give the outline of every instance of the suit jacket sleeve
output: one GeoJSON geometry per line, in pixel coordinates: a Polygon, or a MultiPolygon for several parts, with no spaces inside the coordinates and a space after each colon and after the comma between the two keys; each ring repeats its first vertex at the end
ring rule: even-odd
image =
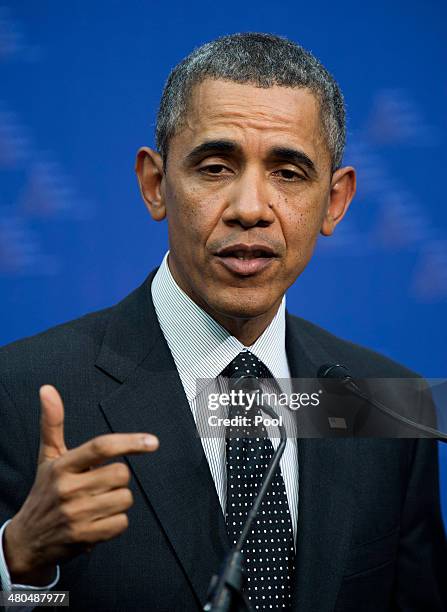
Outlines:
{"type": "Polygon", "coordinates": [[[0,446],[0,525],[15,515],[25,500],[33,484],[36,468],[37,457],[33,457],[33,453],[30,449],[34,446],[28,438],[28,431],[25,425],[25,419],[21,412],[20,407],[13,403],[4,385],[0,382],[0,421],[1,425],[0,446]]]}
{"type": "Polygon", "coordinates": [[[414,442],[413,453],[409,457],[409,480],[402,513],[401,530],[396,580],[396,592],[395,610],[403,611],[412,610],[422,610],[443,611],[447,610],[447,551],[445,535],[440,509],[438,457],[437,443],[433,440],[421,439],[414,442]]]}

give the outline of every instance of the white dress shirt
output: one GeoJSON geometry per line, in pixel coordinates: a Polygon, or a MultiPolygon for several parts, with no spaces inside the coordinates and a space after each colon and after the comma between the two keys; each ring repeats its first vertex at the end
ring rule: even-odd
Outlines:
{"type": "MultiPolygon", "coordinates": [[[[159,324],[172,354],[191,410],[197,425],[202,413],[201,398],[203,394],[197,392],[197,382],[207,378],[216,385],[214,389],[218,392],[225,388],[221,373],[242,350],[248,349],[267,366],[284,392],[288,392],[287,384],[290,374],[285,347],[285,296],[271,323],[253,345],[246,347],[219,324],[180,289],[169,270],[167,252],[152,282],[151,293],[159,324]]],[[[285,485],[295,540],[297,531],[299,478],[297,444],[296,438],[289,437],[280,464],[285,485]]],[[[224,516],[226,505],[226,471],[225,438],[221,436],[209,437],[200,437],[224,516]]],[[[0,577],[2,590],[21,589],[48,590],[57,584],[61,570],[57,566],[55,579],[48,585],[41,587],[12,584],[3,551],[3,533],[9,521],[0,528],[0,577]]],[[[280,442],[273,429],[266,428],[275,450],[280,442]]]]}
{"type": "MultiPolygon", "coordinates": [[[[267,366],[285,393],[290,392],[289,383],[290,375],[285,346],[285,296],[271,323],[253,345],[246,347],[219,324],[180,289],[169,270],[167,252],[153,280],[151,289],[153,302],[161,328],[172,354],[194,418],[198,426],[198,415],[206,414],[206,408],[200,404],[201,400],[197,393],[197,382],[206,379],[217,379],[215,388],[207,392],[226,390],[220,374],[241,351],[248,349],[267,366]]],[[[284,480],[294,534],[295,543],[296,539],[298,512],[298,488],[299,480],[297,442],[295,437],[288,437],[286,447],[280,462],[281,469],[284,480]]],[[[214,437],[201,437],[203,448],[207,459],[224,515],[226,506],[226,464],[225,439],[221,434],[214,437]]],[[[279,438],[274,436],[274,432],[266,428],[275,450],[279,443],[279,438]]]]}

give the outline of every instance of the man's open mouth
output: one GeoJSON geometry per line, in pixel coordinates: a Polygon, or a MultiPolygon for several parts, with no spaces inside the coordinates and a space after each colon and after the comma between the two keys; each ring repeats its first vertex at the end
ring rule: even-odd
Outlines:
{"type": "Polygon", "coordinates": [[[266,268],[277,255],[268,245],[261,245],[257,244],[253,245],[239,244],[228,246],[218,251],[216,255],[222,263],[226,269],[238,275],[245,276],[249,276],[260,272],[266,268]]]}

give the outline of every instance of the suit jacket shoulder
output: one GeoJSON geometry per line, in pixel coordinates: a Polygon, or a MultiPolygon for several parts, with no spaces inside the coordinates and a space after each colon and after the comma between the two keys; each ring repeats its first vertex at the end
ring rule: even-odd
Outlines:
{"type": "Polygon", "coordinates": [[[300,345],[300,350],[306,352],[306,357],[310,357],[317,368],[310,376],[316,376],[318,367],[326,363],[338,363],[344,365],[354,377],[363,378],[418,378],[420,375],[401,364],[371,349],[341,338],[313,323],[302,318],[287,313],[288,354],[292,353],[295,346],[300,345]]]}
{"type": "Polygon", "coordinates": [[[29,371],[41,367],[50,371],[54,368],[60,367],[74,355],[82,354],[84,360],[89,360],[90,354],[95,352],[95,347],[99,351],[106,327],[114,308],[107,308],[56,326],[32,336],[15,341],[0,348],[0,380],[8,387],[10,383],[22,382],[19,377],[26,376],[29,380],[29,371]]]}

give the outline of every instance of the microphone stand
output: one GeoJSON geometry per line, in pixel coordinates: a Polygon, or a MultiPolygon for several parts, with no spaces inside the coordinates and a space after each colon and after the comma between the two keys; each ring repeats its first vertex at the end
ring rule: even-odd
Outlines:
{"type": "MultiPolygon", "coordinates": [[[[244,583],[244,573],[242,565],[243,560],[241,550],[245,542],[263,499],[273,478],[285,448],[287,440],[285,428],[280,419],[278,426],[280,436],[280,442],[270,461],[257,494],[249,512],[238,540],[226,558],[219,574],[213,576],[210,585],[206,604],[203,608],[204,612],[229,612],[250,611],[251,609],[242,590],[244,583]]],[[[278,416],[270,406],[256,402],[256,406],[271,418],[278,419],[278,416]]],[[[252,384],[257,377],[252,376],[240,376],[234,385],[242,388],[249,378],[252,384]]],[[[257,389],[251,388],[249,392],[253,392],[257,389]]]]}
{"type": "Polygon", "coordinates": [[[345,366],[338,364],[328,364],[320,368],[317,374],[318,378],[333,380],[337,380],[344,388],[357,397],[365,401],[386,415],[397,421],[402,423],[418,431],[426,433],[436,440],[442,442],[447,442],[447,435],[440,431],[432,427],[417,423],[411,419],[397,413],[373,397],[365,393],[360,389],[351,376],[345,366]]]}

